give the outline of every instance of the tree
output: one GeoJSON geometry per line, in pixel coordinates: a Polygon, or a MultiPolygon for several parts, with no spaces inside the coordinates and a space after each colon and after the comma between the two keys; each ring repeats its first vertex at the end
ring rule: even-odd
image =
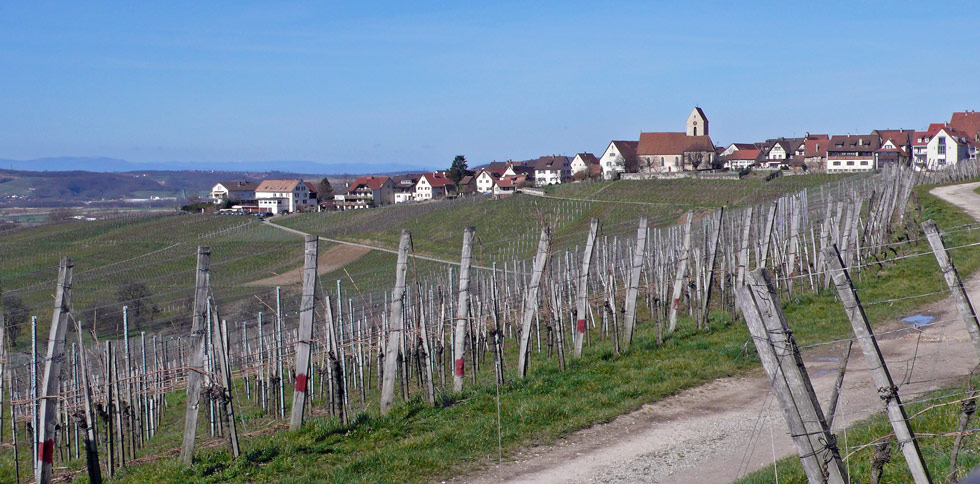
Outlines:
{"type": "Polygon", "coordinates": [[[333,191],[332,187],[327,177],[323,177],[320,181],[317,186],[317,194],[320,200],[326,200],[332,195],[333,191]]]}
{"type": "Polygon", "coordinates": [[[72,220],[77,214],[76,214],[75,210],[70,207],[61,207],[53,210],[48,214],[47,218],[49,222],[63,222],[72,220]]]}
{"type": "Polygon", "coordinates": [[[448,171],[449,178],[458,186],[463,177],[471,173],[468,169],[466,157],[462,155],[457,155],[454,159],[448,171]]]}
{"type": "Polygon", "coordinates": [[[15,346],[17,336],[29,321],[29,308],[23,303],[22,299],[16,296],[7,296],[3,298],[3,318],[5,327],[11,346],[15,346]]]}
{"type": "Polygon", "coordinates": [[[138,329],[151,322],[160,311],[156,304],[150,300],[151,294],[147,286],[143,283],[135,281],[128,281],[120,285],[117,290],[117,299],[120,304],[128,307],[128,318],[132,328],[138,329]]]}

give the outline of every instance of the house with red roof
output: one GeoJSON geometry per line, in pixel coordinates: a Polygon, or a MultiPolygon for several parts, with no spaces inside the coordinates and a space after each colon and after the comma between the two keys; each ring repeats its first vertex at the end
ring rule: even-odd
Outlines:
{"type": "Polygon", "coordinates": [[[949,123],[950,127],[965,134],[969,147],[969,159],[977,160],[980,150],[980,114],[972,110],[961,112],[954,112],[949,123]]]}
{"type": "Polygon", "coordinates": [[[876,135],[836,135],[830,138],[827,154],[827,173],[842,173],[870,171],[878,169],[876,152],[880,147],[880,138],[876,135]]]}
{"type": "Polygon", "coordinates": [[[830,137],[826,134],[810,134],[808,133],[804,142],[803,149],[803,161],[808,170],[824,171],[826,168],[826,158],[830,137]]]}
{"type": "Polygon", "coordinates": [[[336,197],[336,205],[339,210],[361,209],[386,205],[394,203],[394,181],[388,176],[361,176],[349,185],[345,194],[341,197],[336,197]]]}
{"type": "Polygon", "coordinates": [[[480,170],[475,176],[475,180],[476,192],[485,194],[493,192],[493,188],[496,182],[502,175],[506,168],[498,173],[485,168],[480,170]]]}
{"type": "Polygon", "coordinates": [[[525,175],[507,175],[495,180],[495,184],[493,188],[493,198],[501,198],[516,193],[516,189],[530,183],[529,178],[525,175]]]}
{"type": "Polygon", "coordinates": [[[595,171],[594,168],[598,166],[598,160],[593,153],[585,152],[583,153],[579,153],[572,159],[571,166],[571,171],[572,175],[582,172],[586,172],[586,175],[591,175],[595,171]]]}
{"type": "Polygon", "coordinates": [[[637,147],[636,153],[639,172],[654,173],[713,169],[717,159],[717,152],[709,136],[708,121],[702,109],[695,106],[687,120],[685,132],[641,132],[637,147]]]}
{"type": "Polygon", "coordinates": [[[422,174],[415,185],[415,201],[423,201],[444,198],[455,193],[456,187],[453,181],[447,176],[445,172],[440,171],[436,172],[422,174]]]}
{"type": "Polygon", "coordinates": [[[970,155],[973,143],[968,134],[948,126],[942,126],[929,139],[926,144],[924,165],[919,167],[929,170],[939,170],[954,166],[961,161],[970,159],[970,155]]]}
{"type": "Polygon", "coordinates": [[[553,155],[549,156],[542,156],[528,164],[533,167],[533,179],[536,186],[542,186],[556,184],[560,184],[571,178],[571,160],[568,156],[553,155]]]}
{"type": "Polygon", "coordinates": [[[762,150],[754,148],[747,148],[745,149],[739,149],[723,157],[724,168],[736,171],[740,171],[752,166],[758,162],[762,157],[762,150]]]}
{"type": "Polygon", "coordinates": [[[618,178],[620,173],[634,173],[638,170],[637,157],[637,151],[638,141],[612,140],[603,153],[598,158],[599,165],[602,172],[603,179],[610,180],[618,178]]]}

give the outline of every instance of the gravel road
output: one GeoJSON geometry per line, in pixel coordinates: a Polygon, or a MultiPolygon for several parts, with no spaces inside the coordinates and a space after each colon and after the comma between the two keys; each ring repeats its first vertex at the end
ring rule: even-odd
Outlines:
{"type": "MultiPolygon", "coordinates": [[[[729,482],[752,471],[771,466],[774,460],[796,452],[779,408],[762,369],[749,376],[716,380],[620,417],[608,423],[581,430],[550,446],[526,449],[498,467],[495,463],[478,473],[458,478],[453,482],[494,483],[660,483],[695,484],[729,482]]],[[[924,306],[906,316],[920,315],[933,318],[931,324],[919,327],[902,320],[890,321],[876,330],[884,357],[905,401],[961,380],[979,362],[965,327],[950,299],[924,306]]],[[[854,346],[847,370],[834,429],[839,430],[880,410],[881,404],[858,344],[854,346]]],[[[803,357],[819,399],[826,402],[835,381],[842,344],[817,347],[804,351],[803,357]]],[[[932,193],[960,207],[980,221],[980,196],[973,192],[980,182],[933,189],[932,193]]],[[[964,282],[972,300],[980,302],[980,274],[964,282]]]]}

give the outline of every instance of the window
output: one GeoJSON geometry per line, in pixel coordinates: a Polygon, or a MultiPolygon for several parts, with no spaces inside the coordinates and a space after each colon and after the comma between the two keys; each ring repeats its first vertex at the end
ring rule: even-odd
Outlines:
{"type": "Polygon", "coordinates": [[[661,167],[664,167],[665,165],[664,157],[661,157],[660,161],[661,163],[660,162],[661,167]]]}
{"type": "Polygon", "coordinates": [[[847,161],[846,164],[848,166],[854,166],[854,161],[847,161]]]}
{"type": "Polygon", "coordinates": [[[866,160],[862,160],[860,164],[862,165],[860,166],[866,166],[868,165],[868,161],[866,160]]]}

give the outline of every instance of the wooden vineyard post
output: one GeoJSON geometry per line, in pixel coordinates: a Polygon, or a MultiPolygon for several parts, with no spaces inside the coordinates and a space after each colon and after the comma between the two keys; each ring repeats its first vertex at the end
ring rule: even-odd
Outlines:
{"type": "Polygon", "coordinates": [[[76,335],[80,351],[79,370],[81,381],[81,391],[83,399],[84,411],[83,415],[84,439],[87,469],[90,482],[94,484],[101,484],[102,480],[98,453],[94,414],[92,407],[87,362],[84,352],[81,325],[76,320],[76,335]]]}
{"type": "Polygon", "coordinates": [[[394,386],[397,369],[397,361],[402,334],[404,313],[404,298],[405,292],[408,254],[411,243],[411,231],[403,229],[400,240],[396,270],[396,280],[390,305],[389,330],[385,352],[384,367],[380,400],[381,414],[387,414],[392,405],[394,394],[394,386]]]}
{"type": "Polygon", "coordinates": [[[633,251],[632,264],[630,268],[629,283],[625,303],[625,318],[623,322],[623,327],[624,331],[623,336],[622,346],[624,350],[628,348],[632,341],[633,332],[636,318],[636,303],[639,281],[645,257],[648,219],[644,214],[640,219],[637,232],[636,245],[633,251]]]}
{"type": "Polygon", "coordinates": [[[766,273],[761,268],[747,274],[746,285],[737,289],[739,295],[737,299],[767,374],[781,406],[808,480],[812,484],[843,484],[848,481],[846,469],[843,464],[833,436],[830,432],[802,360],[796,343],[781,308],[776,291],[766,273]]]}
{"type": "Polygon", "coordinates": [[[194,312],[192,316],[191,351],[192,351],[190,365],[186,372],[187,377],[187,404],[185,416],[183,439],[180,458],[182,462],[189,466],[192,462],[199,408],[199,404],[201,389],[201,378],[203,374],[205,342],[204,326],[206,316],[209,285],[210,247],[201,246],[198,248],[194,308],[194,312]]]}
{"type": "Polygon", "coordinates": [[[317,279],[318,236],[306,234],[304,256],[303,284],[299,315],[299,325],[297,339],[295,346],[295,380],[290,421],[290,430],[297,430],[303,423],[307,397],[308,379],[308,374],[311,364],[311,351],[313,339],[313,326],[315,299],[315,290],[317,279]]]}
{"type": "Polygon", "coordinates": [[[957,270],[941,237],[937,226],[933,220],[927,220],[921,224],[939,264],[946,282],[950,290],[959,312],[966,326],[976,351],[980,354],[980,325],[974,308],[963,286],[957,270]]]}
{"type": "Polygon", "coordinates": [[[872,329],[846,270],[840,253],[834,245],[824,251],[824,257],[840,299],[849,319],[856,338],[861,346],[875,385],[884,404],[897,441],[901,449],[916,484],[926,484],[931,482],[928,470],[923,459],[915,436],[908,422],[908,418],[878,345],[872,329]]]}
{"type": "Polygon", "coordinates": [[[683,238],[683,247],[680,256],[675,276],[670,304],[671,303],[668,320],[668,333],[672,333],[676,329],[677,313],[688,263],[689,259],[691,240],[691,226],[694,213],[689,211],[684,227],[683,238]]]}
{"type": "Polygon", "coordinates": [[[525,378],[527,371],[531,325],[538,310],[538,294],[543,273],[549,256],[551,239],[549,227],[545,226],[542,230],[537,251],[534,262],[532,276],[525,293],[524,306],[521,323],[520,343],[518,357],[518,367],[517,378],[525,378]]]}
{"type": "Polygon", "coordinates": [[[63,257],[60,262],[59,272],[53,313],[44,368],[43,381],[38,405],[40,406],[37,434],[38,454],[34,457],[38,461],[35,470],[35,481],[40,484],[51,482],[55,440],[58,415],[57,409],[60,383],[61,368],[64,357],[65,340],[71,304],[71,292],[73,264],[71,258],[63,257]]]}
{"type": "MultiPolygon", "coordinates": [[[[576,323],[573,341],[574,345],[573,357],[577,358],[581,357],[582,349],[587,326],[586,321],[586,316],[589,310],[588,301],[588,284],[591,261],[595,248],[595,240],[597,236],[599,224],[598,218],[593,218],[590,224],[590,228],[583,255],[581,270],[579,274],[576,298],[576,323]]],[[[496,304],[496,299],[494,295],[494,304],[496,304]]],[[[494,292],[497,288],[494,284],[494,292]]]]}
{"type": "Polygon", "coordinates": [[[456,308],[456,319],[454,333],[454,371],[453,386],[455,392],[462,391],[465,378],[465,352],[466,330],[469,314],[469,278],[472,255],[472,247],[475,231],[475,227],[467,227],[464,231],[459,277],[459,290],[456,308]]]}
{"type": "MultiPolygon", "coordinates": [[[[232,399],[233,381],[230,367],[229,354],[229,346],[226,321],[218,319],[216,309],[214,309],[215,319],[213,338],[217,341],[216,350],[218,354],[218,363],[221,369],[222,394],[219,401],[230,448],[234,458],[240,457],[240,448],[237,433],[237,424],[235,420],[234,404],[232,399]]],[[[212,299],[212,309],[217,307],[212,299]]]]}

